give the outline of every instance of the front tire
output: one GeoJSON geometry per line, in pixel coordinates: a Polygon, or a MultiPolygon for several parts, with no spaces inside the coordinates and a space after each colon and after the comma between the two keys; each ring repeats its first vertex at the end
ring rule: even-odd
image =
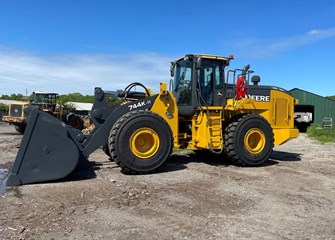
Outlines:
{"type": "Polygon", "coordinates": [[[274,138],[272,129],[270,125],[267,120],[262,117],[258,115],[252,114],[247,114],[242,116],[236,120],[231,122],[225,129],[225,150],[227,155],[231,161],[238,165],[243,166],[255,166],[260,165],[268,159],[272,151],[274,144],[274,138]]]}
{"type": "Polygon", "coordinates": [[[104,145],[102,149],[105,154],[111,159],[111,156],[109,148],[109,144],[107,143],[108,144],[104,145]]]}
{"type": "Polygon", "coordinates": [[[112,158],[122,169],[124,173],[148,173],[153,171],[159,167],[171,155],[173,142],[171,129],[163,118],[152,112],[139,110],[127,113],[120,118],[114,125],[110,133],[109,140],[109,146],[112,158]]]}

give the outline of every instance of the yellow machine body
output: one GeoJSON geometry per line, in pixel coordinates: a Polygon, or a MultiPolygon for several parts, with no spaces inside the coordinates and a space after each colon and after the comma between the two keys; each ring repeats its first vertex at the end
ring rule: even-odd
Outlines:
{"type": "Polygon", "coordinates": [[[18,124],[25,123],[25,118],[23,109],[29,106],[29,102],[17,102],[9,104],[9,108],[8,115],[4,116],[3,116],[2,120],[5,122],[15,124],[13,123],[18,124]]]}
{"type": "Polygon", "coordinates": [[[271,90],[269,101],[258,101],[252,98],[244,98],[240,100],[229,99],[226,106],[221,106],[199,107],[198,111],[189,121],[178,117],[178,108],[175,97],[167,90],[166,83],[161,83],[159,96],[154,103],[151,111],[156,113],[164,118],[172,130],[174,142],[174,147],[179,148],[186,148],[192,150],[211,149],[221,150],[224,144],[223,131],[223,127],[225,123],[237,115],[252,113],[262,116],[269,122],[273,131],[275,145],[280,145],[294,138],[298,137],[299,133],[298,129],[294,129],[294,109],[295,99],[289,94],[279,90],[271,90]],[[179,123],[187,121],[191,127],[191,135],[184,132],[179,132],[179,123]]]}

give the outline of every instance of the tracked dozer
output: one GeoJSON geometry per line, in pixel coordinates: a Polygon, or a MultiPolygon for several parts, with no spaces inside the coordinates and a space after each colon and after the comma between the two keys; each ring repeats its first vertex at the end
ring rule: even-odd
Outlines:
{"type": "Polygon", "coordinates": [[[68,175],[76,168],[79,161],[87,159],[90,154],[102,146],[105,152],[125,173],[149,173],[160,167],[171,154],[173,147],[193,150],[200,152],[218,154],[227,157],[236,164],[244,166],[253,166],[260,165],[269,158],[274,146],[282,144],[298,136],[298,130],[294,128],[294,108],[295,100],[289,92],[277,87],[259,85],[260,77],[255,75],[251,77],[252,72],[248,65],[242,69],[226,70],[233,57],[193,54],[189,54],[171,63],[171,80],[168,87],[166,83],[161,83],[159,94],[154,94],[140,83],[132,83],[122,91],[112,92],[105,91],[100,88],[95,88],[95,102],[92,108],[91,119],[96,127],[88,136],[39,110],[30,110],[26,131],[6,185],[10,186],[58,180],[68,175]],[[109,95],[115,95],[126,100],[123,105],[116,107],[107,107],[106,100],[109,95]]]}

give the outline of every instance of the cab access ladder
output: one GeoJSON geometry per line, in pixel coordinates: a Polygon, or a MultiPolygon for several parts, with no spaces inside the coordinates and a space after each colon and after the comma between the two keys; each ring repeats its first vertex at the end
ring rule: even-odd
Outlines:
{"type": "Polygon", "coordinates": [[[209,140],[208,145],[210,150],[214,153],[221,153],[223,149],[222,142],[223,144],[223,140],[222,121],[222,111],[221,111],[215,110],[217,111],[208,111],[208,122],[209,136],[209,140]]]}

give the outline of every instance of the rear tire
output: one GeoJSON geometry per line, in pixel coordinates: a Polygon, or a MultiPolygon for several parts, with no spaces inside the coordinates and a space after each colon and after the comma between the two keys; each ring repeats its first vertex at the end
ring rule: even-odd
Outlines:
{"type": "Polygon", "coordinates": [[[80,117],[76,115],[72,115],[69,121],[69,124],[70,126],[79,130],[82,130],[83,128],[83,121],[80,117]]]}
{"type": "Polygon", "coordinates": [[[153,171],[165,162],[165,161],[171,154],[173,146],[172,133],[170,127],[162,117],[152,112],[141,110],[125,113],[114,125],[110,133],[109,140],[109,147],[112,158],[122,169],[124,173],[148,173],[153,171]]]}
{"type": "Polygon", "coordinates": [[[26,126],[27,125],[20,126],[22,125],[18,126],[15,126],[15,130],[21,134],[24,134],[26,126]]]}
{"type": "Polygon", "coordinates": [[[272,129],[270,125],[267,120],[262,117],[258,115],[252,114],[248,114],[242,116],[236,120],[231,122],[225,129],[225,151],[230,160],[234,163],[241,166],[255,166],[260,165],[268,159],[272,151],[274,144],[274,138],[272,129]]]}

